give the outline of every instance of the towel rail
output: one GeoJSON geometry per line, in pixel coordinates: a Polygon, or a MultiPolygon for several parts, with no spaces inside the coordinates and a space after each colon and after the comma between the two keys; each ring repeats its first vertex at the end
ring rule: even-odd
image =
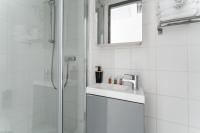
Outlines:
{"type": "Polygon", "coordinates": [[[185,24],[195,23],[200,22],[200,16],[194,16],[190,17],[187,17],[183,18],[173,19],[165,21],[160,21],[158,27],[158,33],[161,34],[163,33],[163,27],[171,26],[185,24]]]}

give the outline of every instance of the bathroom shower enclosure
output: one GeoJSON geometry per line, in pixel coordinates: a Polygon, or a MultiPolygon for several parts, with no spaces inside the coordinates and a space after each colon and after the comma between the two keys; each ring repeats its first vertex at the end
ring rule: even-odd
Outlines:
{"type": "Polygon", "coordinates": [[[87,3],[86,0],[14,0],[10,1],[6,0],[0,0],[0,61],[0,133],[84,133],[85,129],[85,122],[84,118],[85,110],[85,97],[86,75],[86,16],[85,9],[87,3]]]}

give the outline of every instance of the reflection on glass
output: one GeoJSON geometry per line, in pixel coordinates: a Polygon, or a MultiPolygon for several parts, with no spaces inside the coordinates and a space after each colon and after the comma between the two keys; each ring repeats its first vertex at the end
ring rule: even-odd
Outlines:
{"type": "Polygon", "coordinates": [[[138,3],[135,3],[131,2],[133,3],[123,4],[124,3],[120,4],[111,5],[110,8],[110,25],[109,42],[112,43],[132,42],[141,42],[142,40],[142,19],[141,6],[138,6],[138,3]]]}
{"type": "Polygon", "coordinates": [[[142,4],[141,0],[96,0],[95,3],[95,12],[94,10],[95,16],[95,20],[94,24],[96,32],[95,36],[96,40],[95,40],[97,44],[105,44],[112,43],[110,44],[117,43],[131,43],[140,44],[142,41],[142,4]]]}

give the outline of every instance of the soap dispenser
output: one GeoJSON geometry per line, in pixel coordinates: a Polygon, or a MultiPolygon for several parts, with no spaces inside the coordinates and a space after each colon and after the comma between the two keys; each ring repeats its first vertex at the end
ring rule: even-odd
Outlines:
{"type": "Polygon", "coordinates": [[[102,83],[103,79],[103,70],[102,72],[101,66],[97,66],[96,65],[97,69],[95,73],[96,79],[96,83],[102,83]]]}

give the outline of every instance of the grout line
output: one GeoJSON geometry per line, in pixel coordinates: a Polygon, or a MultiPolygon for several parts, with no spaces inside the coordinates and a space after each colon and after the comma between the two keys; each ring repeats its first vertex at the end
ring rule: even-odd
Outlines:
{"type": "Polygon", "coordinates": [[[193,126],[189,125],[188,127],[190,128],[194,128],[195,129],[200,130],[200,127],[193,126]]]}
{"type": "Polygon", "coordinates": [[[200,74],[200,70],[188,70],[189,73],[198,74],[196,73],[200,74]]]}
{"type": "Polygon", "coordinates": [[[157,69],[157,71],[161,71],[170,72],[188,72],[187,68],[186,70],[181,70],[175,69],[171,70],[173,69],[169,70],[171,69],[157,69]]]}
{"type": "MultiPolygon", "coordinates": [[[[181,100],[187,100],[187,98],[175,96],[173,96],[161,94],[149,92],[144,92],[147,94],[155,95],[160,96],[172,98],[175,98],[181,100]]],[[[200,100],[196,100],[196,101],[200,101],[200,100]]]]}
{"type": "MultiPolygon", "coordinates": [[[[158,133],[158,118],[157,120],[158,112],[158,59],[157,61],[158,53],[158,48],[156,48],[155,52],[156,50],[155,61],[156,64],[155,65],[156,69],[155,74],[156,78],[155,76],[156,82],[155,81],[156,86],[156,113],[155,111],[156,117],[156,133],[158,133]]],[[[156,38],[155,39],[157,43],[157,36],[155,36],[156,38]]]]}
{"type": "Polygon", "coordinates": [[[158,118],[150,116],[144,116],[152,119],[156,119],[158,121],[164,121],[168,123],[172,123],[178,125],[185,126],[183,127],[188,127],[188,125],[186,124],[181,123],[177,122],[164,119],[160,118],[158,118]]]}
{"type": "MultiPolygon", "coordinates": [[[[188,131],[187,132],[189,133],[190,117],[190,109],[189,96],[189,92],[190,94],[189,89],[190,84],[189,81],[189,44],[188,39],[186,39],[188,41],[186,41],[187,47],[186,45],[187,51],[187,114],[188,112],[187,117],[188,123],[187,128],[188,126],[188,131]]],[[[189,36],[187,34],[189,33],[186,32],[186,38],[189,36]]]]}
{"type": "Polygon", "coordinates": [[[149,68],[145,69],[139,69],[125,68],[118,68],[114,67],[116,68],[112,67],[107,67],[101,66],[105,69],[110,70],[116,69],[114,70],[125,70],[138,71],[152,71],[165,72],[189,72],[186,70],[176,70],[162,69],[155,69],[157,68],[153,69],[147,69],[149,68]]]}

